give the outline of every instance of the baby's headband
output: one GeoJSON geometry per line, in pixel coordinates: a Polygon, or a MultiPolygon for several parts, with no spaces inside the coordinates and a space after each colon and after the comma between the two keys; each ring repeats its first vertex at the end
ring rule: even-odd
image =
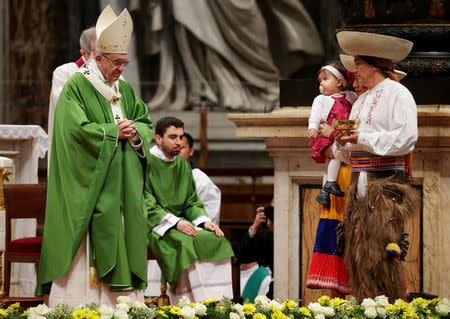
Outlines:
{"type": "Polygon", "coordinates": [[[326,65],[321,68],[321,70],[324,69],[329,71],[337,78],[342,80],[343,85],[344,89],[347,84],[347,81],[343,75],[337,69],[330,65],[326,65]]]}

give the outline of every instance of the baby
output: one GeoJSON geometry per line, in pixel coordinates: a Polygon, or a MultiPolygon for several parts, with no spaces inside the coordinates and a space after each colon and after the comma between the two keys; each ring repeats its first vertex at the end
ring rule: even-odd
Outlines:
{"type": "Polygon", "coordinates": [[[332,143],[331,139],[318,136],[319,126],[321,122],[325,122],[331,125],[334,119],[339,120],[348,120],[352,106],[356,98],[355,92],[345,90],[348,80],[346,79],[347,73],[341,66],[335,63],[330,63],[320,69],[318,73],[319,86],[319,90],[321,94],[314,99],[312,106],[311,114],[309,119],[308,136],[311,141],[310,144],[313,150],[311,157],[318,163],[323,163],[327,162],[327,166],[323,181],[322,190],[316,199],[320,203],[330,209],[330,193],[341,198],[345,195],[340,188],[336,181],[341,163],[339,160],[335,159],[328,160],[325,155],[325,151],[332,143]]]}

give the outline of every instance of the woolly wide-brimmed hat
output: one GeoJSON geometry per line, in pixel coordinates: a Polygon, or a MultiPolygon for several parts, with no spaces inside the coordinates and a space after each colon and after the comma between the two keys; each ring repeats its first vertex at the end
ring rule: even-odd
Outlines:
{"type": "Polygon", "coordinates": [[[133,23],[130,14],[125,8],[119,16],[116,15],[110,5],[108,5],[99,16],[96,25],[97,51],[104,53],[112,53],[127,54],[133,28],[133,23]]]}
{"type": "Polygon", "coordinates": [[[353,31],[342,31],[336,34],[340,46],[345,53],[351,56],[368,56],[382,58],[390,60],[393,62],[398,62],[407,57],[411,50],[414,43],[408,40],[391,36],[377,34],[365,32],[353,31]]]}
{"type": "MultiPolygon", "coordinates": [[[[339,55],[340,59],[340,60],[344,67],[350,72],[354,72],[356,68],[356,66],[354,62],[354,57],[352,56],[341,54],[339,55]]],[[[396,69],[394,69],[394,73],[397,75],[399,80],[401,80],[408,74],[404,72],[396,69]]]]}

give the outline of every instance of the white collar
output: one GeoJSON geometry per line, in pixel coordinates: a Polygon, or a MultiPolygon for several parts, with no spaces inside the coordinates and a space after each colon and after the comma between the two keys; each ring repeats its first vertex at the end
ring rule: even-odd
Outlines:
{"type": "Polygon", "coordinates": [[[345,91],[341,91],[341,92],[334,93],[329,96],[332,97],[338,98],[343,97],[345,93],[343,92],[345,91]]]}
{"type": "Polygon", "coordinates": [[[150,149],[150,153],[153,155],[166,162],[172,162],[176,160],[176,156],[172,159],[170,159],[161,151],[157,145],[155,145],[150,149]]]}
{"type": "Polygon", "coordinates": [[[371,89],[366,90],[371,93],[376,91],[380,89],[384,84],[385,83],[392,80],[388,79],[390,78],[386,78],[383,80],[374,87],[371,89]]]}

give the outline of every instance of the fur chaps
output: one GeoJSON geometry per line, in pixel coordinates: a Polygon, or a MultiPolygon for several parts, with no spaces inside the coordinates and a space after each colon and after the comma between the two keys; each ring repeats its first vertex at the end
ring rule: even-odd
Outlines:
{"type": "Polygon", "coordinates": [[[399,260],[388,257],[386,253],[386,246],[390,243],[399,243],[402,235],[405,220],[413,214],[417,200],[415,193],[411,186],[384,180],[376,180],[370,182],[367,188],[366,197],[355,199],[356,185],[352,185],[348,191],[348,197],[345,212],[344,232],[345,240],[344,258],[349,272],[349,277],[352,288],[352,294],[357,298],[358,302],[362,302],[364,298],[373,298],[379,295],[386,295],[392,303],[397,298],[405,299],[406,295],[406,288],[404,282],[403,266],[399,260]]]}

